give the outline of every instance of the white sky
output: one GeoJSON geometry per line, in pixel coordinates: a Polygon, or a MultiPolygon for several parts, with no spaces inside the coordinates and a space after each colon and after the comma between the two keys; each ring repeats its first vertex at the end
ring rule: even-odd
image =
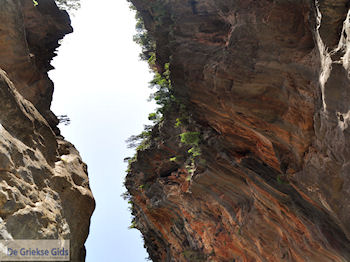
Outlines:
{"type": "Polygon", "coordinates": [[[71,120],[71,124],[67,127],[61,126],[62,134],[77,147],[88,166],[91,187],[97,203],[97,207],[91,221],[90,233],[87,243],[87,262],[133,262],[144,261],[147,256],[140,234],[137,230],[127,228],[131,223],[131,215],[128,209],[128,204],[119,196],[125,191],[123,184],[125,175],[126,165],[122,160],[128,156],[132,156],[134,152],[126,149],[125,140],[131,135],[140,133],[147,122],[148,113],[154,111],[154,105],[146,101],[150,91],[147,84],[151,79],[147,64],[139,60],[140,48],[132,41],[135,23],[134,14],[129,10],[127,0],[81,0],[82,7],[73,18],[73,25],[75,32],[65,38],[53,63],[56,69],[50,72],[50,76],[55,84],[55,91],[52,109],[58,115],[67,114],[71,120]]]}

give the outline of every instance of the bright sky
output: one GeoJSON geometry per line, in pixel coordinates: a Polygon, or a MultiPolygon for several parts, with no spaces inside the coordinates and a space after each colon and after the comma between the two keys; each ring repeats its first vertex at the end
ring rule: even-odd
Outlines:
{"type": "Polygon", "coordinates": [[[131,223],[131,215],[128,209],[128,204],[120,196],[125,190],[123,184],[125,175],[126,165],[122,160],[128,156],[132,156],[134,152],[126,149],[125,140],[131,135],[140,133],[147,122],[148,113],[154,111],[154,105],[146,101],[151,90],[147,87],[151,77],[147,65],[139,60],[140,48],[132,41],[135,23],[134,14],[129,10],[127,0],[81,0],[82,7],[72,19],[75,32],[65,38],[53,63],[56,69],[49,73],[55,84],[55,91],[52,109],[58,115],[67,114],[71,120],[71,124],[67,127],[61,126],[62,134],[77,147],[88,166],[91,187],[97,203],[97,207],[91,221],[90,234],[86,244],[87,250],[87,262],[135,262],[144,261],[148,255],[144,249],[140,233],[134,229],[128,229],[131,223]]]}

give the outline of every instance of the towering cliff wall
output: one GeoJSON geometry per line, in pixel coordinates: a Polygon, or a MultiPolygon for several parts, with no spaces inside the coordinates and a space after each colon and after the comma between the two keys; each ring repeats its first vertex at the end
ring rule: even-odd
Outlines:
{"type": "Polygon", "coordinates": [[[161,74],[165,65],[170,64],[171,94],[181,103],[167,109],[150,133],[146,144],[139,148],[135,158],[131,160],[126,182],[134,216],[133,225],[142,232],[150,258],[154,261],[277,261],[310,261],[314,262],[339,261],[350,261],[350,153],[349,149],[350,85],[349,71],[350,53],[350,29],[349,4],[347,0],[324,0],[320,1],[302,0],[247,0],[159,1],[132,0],[154,42],[156,61],[155,67],[161,74]],[[187,141],[183,134],[192,134],[192,141],[187,141]],[[178,122],[180,118],[186,118],[184,125],[178,122]]]}
{"type": "Polygon", "coordinates": [[[39,1],[39,5],[35,6],[32,0],[1,0],[0,5],[0,141],[0,239],[70,239],[71,247],[71,261],[85,261],[85,249],[84,244],[88,234],[90,221],[95,203],[89,185],[86,166],[82,161],[77,150],[59,134],[57,117],[50,111],[53,89],[53,84],[47,73],[52,67],[49,62],[55,55],[55,49],[59,46],[57,41],[72,31],[68,14],[64,11],[59,10],[53,0],[39,1]]]}

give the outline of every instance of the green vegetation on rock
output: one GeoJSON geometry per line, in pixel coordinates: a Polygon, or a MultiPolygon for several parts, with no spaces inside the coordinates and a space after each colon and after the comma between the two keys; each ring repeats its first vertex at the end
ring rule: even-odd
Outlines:
{"type": "MultiPolygon", "coordinates": [[[[187,107],[183,102],[183,98],[178,97],[174,89],[171,79],[171,60],[164,64],[159,64],[158,58],[156,54],[156,42],[153,35],[147,29],[140,12],[137,11],[135,7],[131,5],[131,9],[136,11],[135,17],[137,21],[136,26],[136,34],[133,40],[140,45],[142,49],[140,56],[141,60],[147,60],[150,68],[154,73],[154,77],[150,83],[150,88],[155,89],[149,99],[155,101],[158,106],[155,112],[150,113],[148,119],[152,121],[153,125],[145,126],[145,130],[141,134],[132,136],[127,141],[129,148],[136,148],[137,152],[145,150],[151,146],[152,142],[158,139],[159,133],[155,130],[162,126],[166,118],[174,119],[174,114],[176,120],[173,127],[183,132],[178,137],[183,146],[189,146],[186,156],[172,156],[169,161],[184,165],[191,176],[195,173],[195,159],[201,155],[200,145],[201,137],[200,132],[193,130],[192,125],[195,121],[191,121],[191,115],[187,107]]],[[[162,26],[170,26],[172,20],[172,16],[168,12],[163,1],[153,1],[150,11],[153,19],[153,26],[157,27],[162,26]]],[[[137,154],[129,160],[129,165],[128,172],[131,171],[131,164],[137,160],[137,154]]],[[[171,28],[167,28],[169,32],[172,32],[171,28]]]]}

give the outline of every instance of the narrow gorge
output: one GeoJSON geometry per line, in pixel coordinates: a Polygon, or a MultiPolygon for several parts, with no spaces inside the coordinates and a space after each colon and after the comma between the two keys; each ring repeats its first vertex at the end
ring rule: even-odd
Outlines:
{"type": "MultiPolygon", "coordinates": [[[[135,156],[128,158],[129,165],[125,181],[127,191],[124,196],[131,205],[133,219],[131,227],[141,231],[150,259],[155,262],[282,262],[346,262],[350,260],[350,5],[347,0],[130,0],[131,8],[137,11],[137,34],[134,39],[142,46],[141,58],[147,60],[154,75],[151,85],[155,90],[153,96],[159,108],[148,116],[154,124],[145,128],[144,132],[129,139],[130,145],[138,147],[135,156]]],[[[0,239],[70,239],[70,260],[76,262],[85,261],[85,244],[95,203],[89,184],[87,168],[77,149],[60,134],[58,117],[50,110],[54,86],[47,73],[53,69],[50,63],[62,38],[73,31],[68,13],[58,8],[54,0],[0,0],[0,239]]]]}

